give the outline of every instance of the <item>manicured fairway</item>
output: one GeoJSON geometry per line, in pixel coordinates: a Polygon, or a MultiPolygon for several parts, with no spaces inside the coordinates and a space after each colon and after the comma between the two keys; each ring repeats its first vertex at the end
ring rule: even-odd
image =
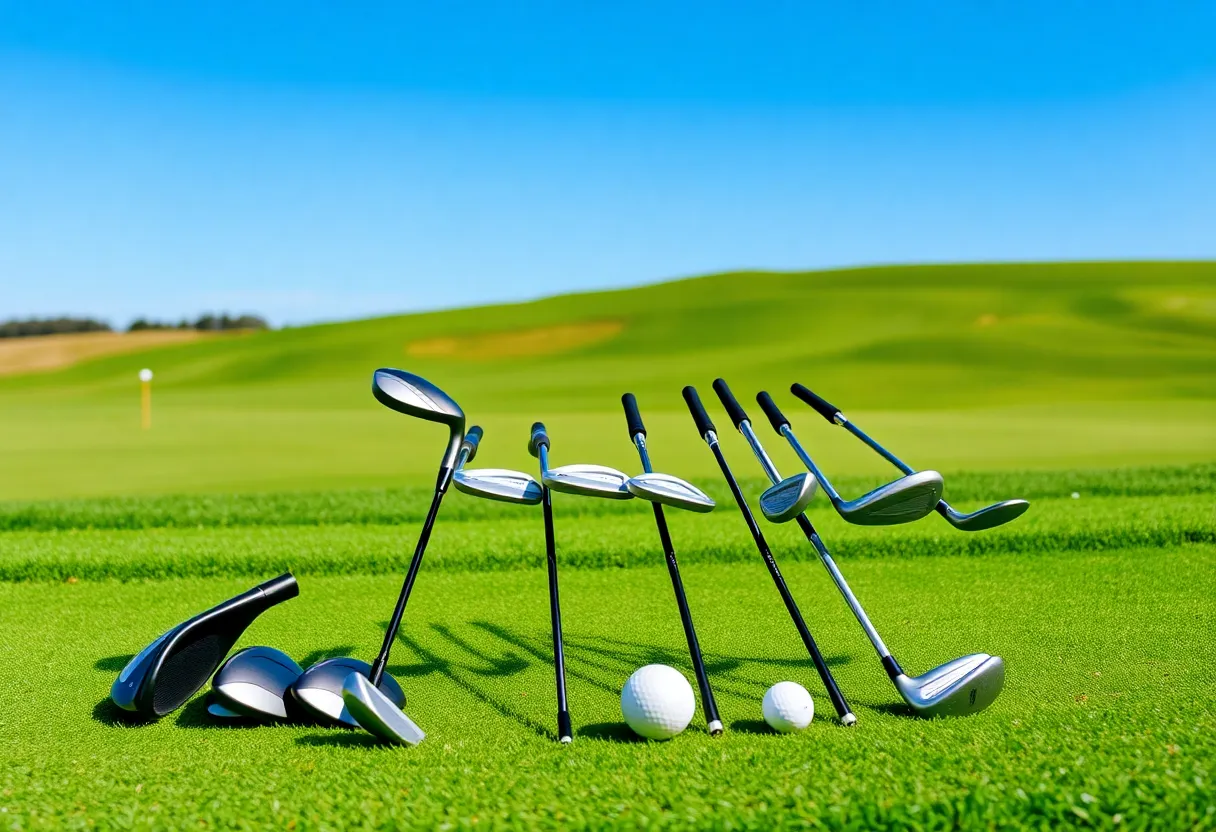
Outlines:
{"type": "Polygon", "coordinates": [[[812,822],[829,828],[1089,825],[1211,827],[1216,821],[1212,776],[1215,684],[1205,665],[1216,617],[1211,588],[1216,548],[1211,542],[1136,545],[1136,533],[1202,538],[1213,516],[1211,490],[1189,497],[1098,497],[1035,504],[1023,527],[965,538],[934,517],[902,530],[856,530],[815,513],[860,598],[904,664],[915,671],[978,649],[1008,660],[1007,690],[988,712],[963,720],[927,722],[908,716],[827,577],[784,528],[773,532],[785,573],[861,722],[854,729],[841,728],[735,513],[673,518],[689,594],[728,732],[710,739],[699,711],[690,730],[666,745],[637,742],[619,720],[618,692],[629,671],[652,660],[673,664],[691,676],[667,580],[644,512],[558,516],[562,558],[590,565],[562,571],[575,744],[565,749],[553,742],[552,669],[537,517],[462,517],[458,498],[419,580],[390,668],[408,690],[410,714],[430,733],[418,749],[383,749],[361,733],[306,727],[215,728],[196,701],[153,726],[127,726],[106,702],[108,687],[128,656],[166,627],[299,559],[302,595],[256,621],[241,643],[278,645],[305,664],[326,655],[375,655],[417,524],[70,531],[14,531],[0,534],[0,563],[29,563],[69,555],[94,565],[95,579],[66,581],[61,574],[14,576],[0,586],[0,692],[0,809],[5,828],[56,828],[66,824],[112,826],[422,826],[693,825],[764,828],[812,822]],[[783,678],[804,682],[816,698],[817,719],[804,735],[773,736],[760,721],[759,700],[766,686],[783,678]],[[103,578],[102,563],[134,574],[174,560],[182,577],[122,582],[103,578]],[[934,554],[938,537],[991,542],[970,554],[934,554]],[[911,542],[901,557],[865,550],[881,540],[911,542]],[[458,557],[468,547],[475,572],[462,569],[458,557]]]}

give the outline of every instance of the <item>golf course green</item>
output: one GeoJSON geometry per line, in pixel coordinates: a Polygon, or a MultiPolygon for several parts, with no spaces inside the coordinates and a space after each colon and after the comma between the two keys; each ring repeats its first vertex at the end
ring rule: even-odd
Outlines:
{"type": "Polygon", "coordinates": [[[805,273],[717,275],[621,291],[184,341],[0,377],[0,829],[121,828],[723,828],[1216,828],[1216,677],[1210,671],[1216,607],[1216,262],[890,267],[805,273]],[[557,495],[554,499],[574,743],[558,745],[540,509],[479,501],[454,491],[446,498],[388,668],[407,692],[407,712],[429,735],[418,748],[386,748],[364,733],[311,726],[218,726],[205,715],[201,695],[155,724],[130,724],[108,700],[109,686],[129,658],[170,626],[285,569],[298,576],[301,595],[258,618],[238,644],[278,646],[304,665],[328,656],[375,657],[423,518],[446,432],[381,408],[367,389],[375,366],[401,366],[439,383],[486,432],[474,467],[536,468],[525,448],[529,424],[543,419],[553,440],[552,463],[595,462],[639,472],[619,403],[625,390],[638,394],[656,469],[689,478],[719,501],[712,515],[667,514],[726,733],[710,738],[700,708],[688,730],[665,744],[637,740],[620,718],[619,690],[633,669],[657,661],[693,676],[649,506],[557,495]],[[1029,498],[1030,512],[1003,528],[966,535],[934,515],[904,527],[851,527],[819,496],[808,513],[887,643],[911,674],[974,651],[1004,657],[1006,688],[989,710],[963,719],[923,721],[902,703],[848,609],[795,526],[761,523],[804,614],[859,722],[842,727],[678,391],[697,384],[752,505],[766,482],[709,388],[717,375],[729,380],[784,474],[801,467],[755,406],[753,393],[768,388],[841,493],[852,497],[897,475],[883,460],[788,395],[794,380],[814,388],[912,465],[942,471],[948,500],[963,512],[1006,498],[1029,498]],[[817,715],[805,733],[777,736],[762,722],[760,701],[766,687],[788,678],[808,687],[817,715]],[[152,428],[140,430],[138,369],[154,369],[152,428]]]}

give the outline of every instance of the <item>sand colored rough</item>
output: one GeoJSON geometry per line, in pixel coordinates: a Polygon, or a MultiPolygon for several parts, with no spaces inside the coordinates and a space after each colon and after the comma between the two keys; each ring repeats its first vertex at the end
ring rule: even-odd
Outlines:
{"type": "Polygon", "coordinates": [[[65,368],[84,361],[119,354],[131,353],[162,346],[193,341],[214,335],[196,330],[158,330],[129,333],[99,332],[40,336],[22,338],[0,339],[0,376],[52,371],[65,368]]]}
{"type": "Polygon", "coordinates": [[[406,346],[406,354],[412,357],[442,358],[459,357],[471,360],[524,357],[558,354],[610,340],[625,328],[621,321],[593,321],[584,323],[559,325],[532,329],[462,336],[434,338],[412,342],[406,346]]]}

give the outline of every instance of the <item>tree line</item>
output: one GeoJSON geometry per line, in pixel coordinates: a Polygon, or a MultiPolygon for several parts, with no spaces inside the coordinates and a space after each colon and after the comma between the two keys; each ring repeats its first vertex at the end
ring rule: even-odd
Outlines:
{"type": "MultiPolygon", "coordinates": [[[[70,333],[109,332],[114,331],[109,323],[91,318],[58,317],[48,318],[12,319],[0,323],[0,338],[16,338],[70,333]]],[[[194,320],[183,319],[176,323],[160,321],[141,317],[132,322],[126,329],[130,332],[157,330],[188,330],[211,331],[238,330],[263,330],[271,328],[265,319],[256,315],[231,316],[225,313],[219,315],[207,313],[194,320]]]]}

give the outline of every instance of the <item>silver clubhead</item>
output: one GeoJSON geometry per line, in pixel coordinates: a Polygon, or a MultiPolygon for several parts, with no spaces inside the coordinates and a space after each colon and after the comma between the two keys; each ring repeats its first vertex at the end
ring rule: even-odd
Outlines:
{"type": "Polygon", "coordinates": [[[762,512],[769,521],[776,523],[784,523],[794,519],[803,513],[817,491],[818,484],[814,476],[804,472],[784,479],[768,488],[760,497],[759,504],[762,512]]]}
{"type": "Polygon", "coordinates": [[[836,506],[839,514],[848,522],[859,525],[889,525],[906,523],[918,520],[934,510],[941,497],[944,485],[941,475],[937,471],[927,470],[909,475],[880,487],[854,500],[840,503],[836,506]]]}
{"type": "Polygon", "coordinates": [[[248,723],[254,721],[249,717],[228,708],[218,702],[213,693],[207,696],[207,702],[206,709],[208,714],[215,719],[219,720],[226,723],[248,723]]]}
{"type": "Polygon", "coordinates": [[[626,486],[630,477],[622,472],[606,466],[590,464],[573,464],[545,470],[542,477],[544,485],[555,491],[574,494],[612,499],[631,499],[633,495],[626,486]]]}
{"type": "Polygon", "coordinates": [[[894,682],[902,697],[919,715],[929,717],[943,717],[964,716],[980,712],[995,701],[1003,687],[1005,673],[1003,659],[986,654],[972,654],[947,663],[916,677],[896,676],[894,682]]]}
{"type": "MultiPolygon", "coordinates": [[[[357,659],[344,657],[328,659],[317,663],[308,668],[291,687],[291,692],[296,701],[308,712],[320,720],[357,728],[359,724],[344,705],[343,694],[345,679],[353,673],[359,673],[366,677],[371,673],[371,666],[357,659]]],[[[405,696],[399,685],[391,675],[384,673],[380,682],[380,688],[399,708],[404,706],[405,696]]]]}
{"type": "Polygon", "coordinates": [[[991,505],[968,514],[961,514],[943,502],[938,504],[937,510],[952,525],[958,529],[971,532],[984,530],[996,527],[1012,521],[1027,511],[1029,507],[1029,502],[1021,499],[1014,499],[991,505]]]}
{"type": "Polygon", "coordinates": [[[636,497],[652,502],[700,513],[708,513],[714,509],[715,503],[710,497],[687,481],[662,473],[644,473],[627,480],[626,488],[636,497]]]}
{"type": "Polygon", "coordinates": [[[543,498],[543,490],[540,484],[531,476],[525,473],[506,469],[460,469],[454,475],[453,479],[456,489],[469,495],[517,504],[534,505],[539,504],[543,498]]]}
{"type": "Polygon", "coordinates": [[[386,742],[416,746],[425,738],[425,734],[399,707],[372,684],[366,675],[354,671],[346,679],[343,686],[342,696],[346,709],[354,718],[359,726],[386,742]]]}
{"type": "Polygon", "coordinates": [[[285,720],[289,718],[290,688],[303,673],[303,669],[282,651],[273,648],[257,646],[243,649],[227,659],[212,679],[212,699],[208,709],[214,716],[227,716],[212,708],[222,709],[242,716],[263,720],[285,720]]]}

